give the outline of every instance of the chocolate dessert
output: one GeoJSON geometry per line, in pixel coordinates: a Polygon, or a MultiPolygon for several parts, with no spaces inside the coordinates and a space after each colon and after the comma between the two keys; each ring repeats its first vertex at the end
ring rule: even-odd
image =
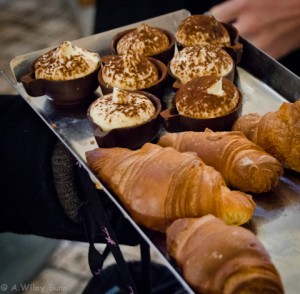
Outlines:
{"type": "Polygon", "coordinates": [[[88,110],[88,117],[94,127],[94,135],[99,146],[102,147],[124,147],[134,149],[141,147],[143,144],[152,140],[156,137],[160,125],[158,117],[161,110],[161,104],[159,99],[150,93],[139,91],[130,91],[114,88],[113,92],[100,97],[92,103],[88,110]]]}
{"type": "Polygon", "coordinates": [[[86,101],[94,92],[98,87],[97,75],[101,65],[99,54],[78,47],[67,41],[57,47],[47,52],[34,61],[31,72],[21,77],[21,81],[27,93],[33,97],[45,95],[52,101],[59,105],[71,105],[80,103],[86,101]]]}
{"type": "Polygon", "coordinates": [[[137,28],[127,33],[122,37],[119,40],[116,47],[117,54],[125,54],[130,51],[133,51],[141,55],[148,56],[152,56],[161,52],[165,50],[169,47],[170,42],[167,35],[163,30],[150,26],[144,23],[137,28]]]}
{"type": "Polygon", "coordinates": [[[229,33],[223,24],[217,21],[214,16],[206,15],[198,14],[200,15],[192,15],[183,20],[179,25],[175,34],[176,40],[180,45],[184,46],[193,46],[197,45],[210,44],[215,45],[219,47],[226,47],[231,46],[231,41],[229,33]]]}
{"type": "Polygon", "coordinates": [[[215,46],[206,44],[202,46],[196,46],[186,47],[180,51],[176,53],[170,62],[169,67],[169,72],[172,77],[176,79],[179,85],[184,84],[196,77],[210,75],[214,75],[222,77],[227,77],[233,80],[235,65],[233,60],[229,54],[224,50],[215,46]]]}
{"type": "Polygon", "coordinates": [[[204,76],[195,78],[180,87],[173,97],[171,108],[165,110],[160,113],[164,125],[167,131],[171,132],[186,131],[203,131],[208,128],[214,131],[221,131],[230,130],[235,120],[241,115],[242,109],[242,96],[232,81],[224,77],[212,76],[204,76]]]}
{"type": "Polygon", "coordinates": [[[159,97],[163,94],[165,80],[167,72],[166,66],[160,61],[150,57],[142,56],[133,52],[122,55],[109,55],[102,58],[104,64],[98,75],[98,78],[103,94],[111,93],[114,87],[124,90],[140,90],[147,91],[159,97]]]}
{"type": "Polygon", "coordinates": [[[228,79],[215,76],[204,76],[202,77],[194,78],[179,89],[175,95],[175,100],[176,108],[179,114],[195,118],[210,118],[222,116],[234,110],[239,102],[240,98],[239,92],[234,84],[228,79]]]}

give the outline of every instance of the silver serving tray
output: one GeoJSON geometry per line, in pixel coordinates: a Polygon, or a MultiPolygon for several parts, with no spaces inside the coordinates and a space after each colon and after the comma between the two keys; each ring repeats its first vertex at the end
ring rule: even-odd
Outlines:
{"type": "MultiPolygon", "coordinates": [[[[282,277],[286,293],[299,293],[300,285],[300,177],[298,173],[287,171],[274,191],[260,195],[254,196],[257,208],[248,226],[255,233],[266,248],[282,277]]],[[[241,62],[238,67],[237,84],[244,97],[243,114],[255,112],[263,114],[269,111],[277,110],[283,101],[296,101],[300,96],[300,78],[253,46],[241,37],[240,41],[244,46],[244,51],[241,62]]],[[[85,152],[97,147],[90,124],[87,120],[85,109],[75,109],[70,110],[57,107],[44,96],[38,97],[28,96],[20,82],[20,77],[29,71],[32,63],[35,59],[50,48],[16,57],[11,60],[10,66],[15,80],[13,86],[40,117],[66,146],[89,173],[94,182],[101,185],[99,181],[92,173],[86,163],[85,152]]],[[[103,188],[107,195],[145,240],[158,255],[162,263],[168,267],[182,285],[187,293],[194,293],[184,280],[173,262],[169,259],[162,239],[152,232],[145,232],[137,225],[109,191],[104,186],[103,188]]],[[[110,53],[109,45],[113,36],[120,31],[129,28],[136,27],[138,23],[94,35],[74,41],[73,43],[84,48],[98,52],[103,56],[110,53]]],[[[191,14],[185,9],[144,21],[148,24],[167,29],[174,33],[180,21],[191,14]]],[[[96,95],[101,95],[100,90],[97,90],[96,95]]]]}

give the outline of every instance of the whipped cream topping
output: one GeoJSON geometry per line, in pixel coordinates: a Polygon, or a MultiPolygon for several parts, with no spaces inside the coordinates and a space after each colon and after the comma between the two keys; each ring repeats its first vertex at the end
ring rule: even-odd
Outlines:
{"type": "Polygon", "coordinates": [[[228,79],[215,76],[202,76],[204,77],[199,77],[192,80],[181,87],[176,94],[175,98],[175,102],[178,113],[185,116],[196,118],[210,118],[222,116],[229,113],[235,109],[239,103],[240,97],[239,93],[235,85],[228,79]]]}
{"type": "Polygon", "coordinates": [[[105,59],[105,64],[102,69],[102,76],[103,80],[108,86],[117,88],[125,90],[138,90],[148,88],[156,83],[159,79],[159,75],[158,70],[154,64],[146,57],[133,52],[124,55],[112,56],[107,56],[105,59]]]}
{"type": "Polygon", "coordinates": [[[128,33],[119,40],[117,44],[117,54],[124,54],[129,51],[133,51],[141,55],[148,56],[152,56],[161,52],[167,49],[169,45],[169,40],[166,34],[161,30],[157,28],[152,27],[145,23],[142,23],[139,27],[128,33]]]}
{"type": "Polygon", "coordinates": [[[155,107],[149,98],[141,93],[131,92],[114,88],[113,93],[102,96],[97,99],[93,103],[90,108],[90,115],[94,122],[104,131],[109,131],[113,129],[120,128],[129,127],[138,125],[142,124],[150,119],[154,117],[156,111],[155,107]]]}
{"type": "Polygon", "coordinates": [[[74,45],[70,41],[66,41],[57,47],[46,53],[36,60],[34,64],[35,74],[36,79],[42,79],[60,81],[66,80],[70,80],[83,77],[95,71],[99,67],[100,63],[100,57],[98,53],[91,52],[87,50],[78,47],[74,45]]]}
{"type": "Polygon", "coordinates": [[[175,34],[176,40],[181,44],[185,46],[190,46],[207,44],[211,44],[216,45],[220,47],[230,46],[231,44],[230,36],[227,30],[223,25],[223,24],[217,21],[214,16],[204,15],[192,15],[183,20],[179,25],[175,34]]]}
{"type": "Polygon", "coordinates": [[[170,71],[173,76],[179,80],[183,85],[195,77],[208,75],[225,76],[229,74],[233,70],[234,64],[233,60],[229,54],[224,50],[215,46],[211,45],[205,45],[201,46],[196,46],[186,47],[180,51],[176,53],[170,62],[170,71]]]}

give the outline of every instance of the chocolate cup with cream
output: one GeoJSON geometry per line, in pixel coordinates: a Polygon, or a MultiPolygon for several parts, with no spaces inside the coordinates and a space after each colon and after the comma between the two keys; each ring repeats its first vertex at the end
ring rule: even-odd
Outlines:
{"type": "MultiPolygon", "coordinates": [[[[234,60],[235,64],[238,64],[241,60],[243,52],[243,44],[239,42],[239,33],[237,29],[231,24],[229,23],[225,23],[221,22],[221,23],[225,28],[228,32],[230,37],[231,43],[231,45],[222,47],[232,58],[234,60]]],[[[176,43],[178,50],[182,50],[183,48],[187,47],[186,45],[179,43],[181,42],[176,41],[176,43]]]]}
{"type": "Polygon", "coordinates": [[[55,103],[55,104],[65,106],[78,104],[84,102],[91,96],[99,86],[97,78],[100,67],[99,64],[98,68],[91,73],[83,77],[70,80],[56,81],[52,80],[40,79],[36,79],[34,72],[32,72],[21,77],[21,81],[26,91],[30,96],[35,97],[46,95],[49,99],[55,103]]]}
{"type": "MultiPolygon", "coordinates": [[[[169,40],[169,44],[168,48],[157,54],[149,56],[159,60],[165,64],[169,64],[168,63],[172,58],[174,54],[175,50],[175,46],[176,40],[175,42],[175,37],[170,31],[160,28],[156,28],[162,31],[168,38],[169,40]]],[[[112,53],[117,55],[118,53],[116,48],[118,43],[120,39],[128,33],[129,33],[135,30],[135,28],[131,29],[120,32],[113,37],[111,43],[111,47],[112,53]]]]}
{"type": "Polygon", "coordinates": [[[139,91],[134,91],[134,92],[142,94],[149,98],[152,102],[155,107],[155,113],[153,117],[147,121],[139,125],[128,127],[120,128],[116,128],[106,132],[104,131],[95,123],[90,115],[90,111],[93,106],[93,102],[89,107],[87,112],[87,116],[93,127],[94,132],[94,136],[99,147],[107,148],[116,147],[120,147],[132,149],[138,149],[147,142],[153,141],[157,136],[161,126],[161,122],[159,114],[161,111],[161,103],[159,99],[153,95],[147,92],[139,91]]]}
{"type": "MultiPolygon", "coordinates": [[[[159,60],[156,59],[151,57],[148,57],[151,62],[155,65],[158,70],[159,74],[159,78],[157,82],[150,87],[142,89],[136,89],[136,91],[143,91],[152,94],[162,100],[165,90],[167,74],[167,68],[164,63],[159,60]]],[[[103,95],[108,94],[113,92],[113,87],[105,83],[102,76],[102,68],[101,68],[98,74],[98,79],[103,95]]],[[[103,60],[105,60],[105,57],[102,57],[103,60]]]]}
{"type": "MultiPolygon", "coordinates": [[[[176,92],[183,84],[180,81],[180,80],[175,77],[172,73],[170,69],[169,64],[167,68],[168,75],[168,79],[170,86],[171,84],[172,90],[176,92]]],[[[230,72],[226,75],[224,77],[232,81],[234,81],[235,77],[236,66],[234,65],[230,72]]]]}
{"type": "Polygon", "coordinates": [[[188,116],[183,115],[178,113],[175,102],[176,96],[176,92],[172,100],[172,105],[169,109],[163,110],[160,114],[164,128],[169,132],[194,131],[203,131],[208,128],[214,131],[230,131],[233,124],[240,115],[241,117],[243,105],[243,97],[240,91],[237,89],[239,96],[239,100],[235,108],[223,115],[215,117],[209,118],[195,118],[188,116]]]}

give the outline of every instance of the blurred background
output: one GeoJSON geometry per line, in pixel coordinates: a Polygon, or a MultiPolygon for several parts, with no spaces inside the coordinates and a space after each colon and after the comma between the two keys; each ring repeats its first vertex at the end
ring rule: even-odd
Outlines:
{"type": "MultiPolygon", "coordinates": [[[[70,293],[74,294],[81,293],[91,276],[87,261],[88,245],[85,243],[55,240],[28,235],[19,235],[4,232],[0,236],[0,293],[70,293]]],[[[0,0],[0,69],[10,76],[9,62],[16,56],[53,46],[67,40],[71,41],[92,34],[93,30],[95,5],[93,0],[0,0]]],[[[134,260],[140,257],[138,248],[122,246],[122,251],[126,259],[134,260]]],[[[8,82],[0,74],[0,94],[17,94],[8,82]]],[[[114,262],[113,258],[109,257],[105,264],[108,265],[114,262]]],[[[100,244],[98,250],[102,250],[100,244]]]]}

